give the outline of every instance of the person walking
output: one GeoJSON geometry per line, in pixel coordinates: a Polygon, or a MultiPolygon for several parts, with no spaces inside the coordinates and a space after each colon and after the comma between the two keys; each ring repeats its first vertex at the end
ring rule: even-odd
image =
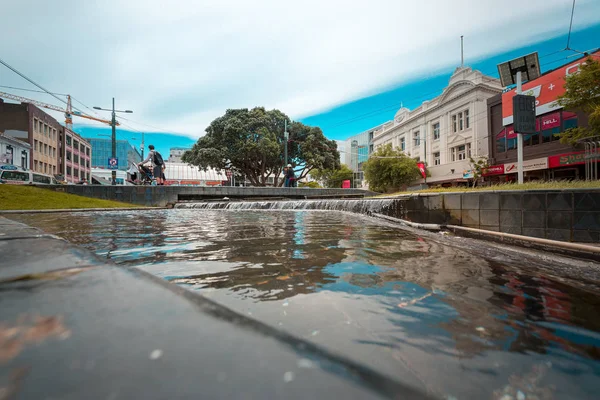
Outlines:
{"type": "Polygon", "coordinates": [[[291,164],[288,164],[286,169],[285,176],[286,180],[285,181],[285,186],[288,187],[295,187],[295,174],[291,164]]]}
{"type": "Polygon", "coordinates": [[[140,166],[150,161],[152,168],[153,177],[155,178],[157,185],[164,185],[164,179],[163,168],[165,164],[163,159],[159,152],[154,149],[156,148],[152,145],[148,145],[149,152],[147,158],[139,164],[140,166]]]}

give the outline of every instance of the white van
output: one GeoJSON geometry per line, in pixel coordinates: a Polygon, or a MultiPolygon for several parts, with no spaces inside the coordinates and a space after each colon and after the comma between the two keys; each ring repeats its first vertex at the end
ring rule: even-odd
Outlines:
{"type": "Polygon", "coordinates": [[[10,165],[2,165],[0,168],[0,184],[58,184],[54,177],[47,175],[34,172],[10,165]]]}

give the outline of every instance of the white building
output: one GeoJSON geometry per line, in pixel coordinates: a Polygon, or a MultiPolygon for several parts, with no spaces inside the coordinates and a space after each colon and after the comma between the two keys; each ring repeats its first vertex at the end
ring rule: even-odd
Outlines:
{"type": "Polygon", "coordinates": [[[174,148],[170,148],[170,151],[168,160],[164,160],[173,163],[180,163],[182,162],[181,158],[185,152],[185,151],[190,150],[192,148],[175,147],[174,148]]]}
{"type": "Polygon", "coordinates": [[[29,169],[31,153],[31,145],[28,143],[18,139],[8,136],[6,136],[0,132],[0,164],[9,164],[21,167],[26,170],[29,169]]]}
{"type": "Polygon", "coordinates": [[[373,143],[376,147],[390,143],[395,148],[399,148],[411,157],[426,163],[431,176],[427,178],[427,183],[440,183],[462,181],[469,176],[469,158],[487,157],[490,153],[488,137],[488,110],[486,100],[503,91],[499,80],[467,67],[458,67],[450,79],[449,83],[441,95],[429,101],[424,101],[422,105],[412,111],[403,107],[396,114],[394,120],[386,123],[374,134],[373,143]]]}

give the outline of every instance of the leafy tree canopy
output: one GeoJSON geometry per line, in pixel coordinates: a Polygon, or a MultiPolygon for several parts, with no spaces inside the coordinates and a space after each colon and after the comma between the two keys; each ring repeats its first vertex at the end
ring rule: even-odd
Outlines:
{"type": "Polygon", "coordinates": [[[288,145],[288,162],[294,166],[297,179],[303,179],[313,168],[334,169],[339,167],[339,153],[335,141],[326,139],[320,128],[307,126],[299,122],[293,122],[283,113],[276,109],[267,111],[262,106],[251,109],[230,109],[222,116],[214,120],[206,129],[206,135],[200,138],[191,150],[184,153],[181,160],[204,169],[211,167],[218,170],[231,169],[240,174],[245,175],[254,186],[265,186],[269,177],[273,175],[275,186],[281,186],[284,181],[280,178],[284,165],[284,121],[288,121],[289,140],[288,145]]]}
{"type": "Polygon", "coordinates": [[[589,57],[580,67],[579,72],[566,78],[565,88],[566,92],[558,98],[558,102],[563,108],[574,111],[582,111],[589,115],[589,127],[579,127],[570,129],[561,134],[561,143],[567,144],[576,145],[578,140],[594,136],[600,135],[600,61],[591,57],[589,57]]]}
{"type": "Polygon", "coordinates": [[[393,149],[391,143],[378,148],[363,165],[365,176],[371,190],[382,192],[386,192],[397,189],[418,179],[421,175],[415,160],[405,155],[402,151],[393,149]]]}
{"type": "Polygon", "coordinates": [[[337,169],[317,169],[313,170],[310,174],[312,178],[323,183],[325,187],[330,188],[338,188],[342,187],[342,182],[345,180],[351,180],[351,187],[353,187],[354,175],[353,171],[345,164],[341,164],[341,166],[337,169]]]}

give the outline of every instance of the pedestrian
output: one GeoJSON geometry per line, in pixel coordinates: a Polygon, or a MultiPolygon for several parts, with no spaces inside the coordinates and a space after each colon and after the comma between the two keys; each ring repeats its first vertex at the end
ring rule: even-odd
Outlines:
{"type": "Polygon", "coordinates": [[[295,176],[294,171],[291,164],[288,164],[286,169],[285,176],[286,177],[285,184],[286,187],[294,187],[295,185],[295,176]]]}
{"type": "Polygon", "coordinates": [[[164,185],[164,177],[163,168],[165,164],[163,159],[159,152],[154,149],[156,148],[152,145],[148,145],[149,151],[147,158],[139,164],[140,166],[150,161],[152,168],[153,177],[155,178],[157,185],[164,185]]]}

